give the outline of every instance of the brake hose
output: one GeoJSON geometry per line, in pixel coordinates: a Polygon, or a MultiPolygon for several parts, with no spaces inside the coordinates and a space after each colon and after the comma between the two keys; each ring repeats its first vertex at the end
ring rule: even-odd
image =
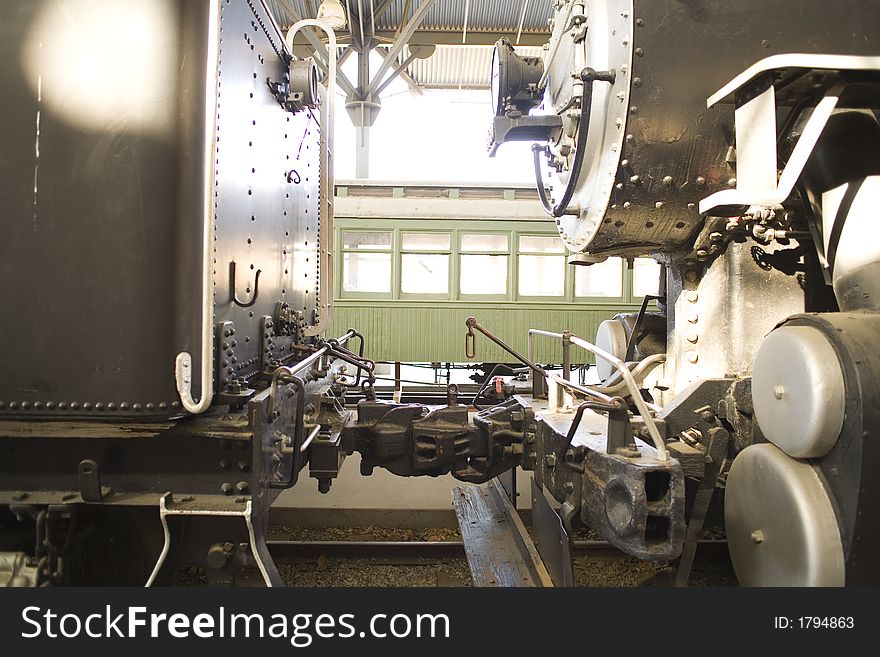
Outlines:
{"type": "Polygon", "coordinates": [[[608,82],[614,84],[616,77],[616,70],[598,72],[588,67],[581,72],[580,77],[583,83],[583,88],[580,123],[576,145],[575,157],[563,197],[556,206],[552,206],[547,197],[541,174],[540,153],[547,151],[547,147],[536,144],[532,146],[536,179],[536,184],[541,203],[546,213],[552,217],[557,218],[565,214],[574,194],[575,188],[581,172],[589,131],[589,125],[591,114],[592,93],[593,83],[599,81],[608,82]]]}

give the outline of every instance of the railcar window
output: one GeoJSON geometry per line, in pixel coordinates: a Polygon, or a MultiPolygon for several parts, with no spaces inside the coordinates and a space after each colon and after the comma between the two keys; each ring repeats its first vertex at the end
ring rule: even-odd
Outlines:
{"type": "Polygon", "coordinates": [[[460,235],[460,281],[459,290],[461,295],[483,295],[497,297],[507,296],[508,290],[509,246],[510,242],[508,234],[486,234],[464,233],[460,235]]]}
{"type": "Polygon", "coordinates": [[[577,266],[573,267],[575,278],[575,296],[580,297],[605,297],[618,298],[623,295],[623,261],[619,258],[610,258],[603,262],[588,266],[577,266]]]}
{"type": "Polygon", "coordinates": [[[661,268],[660,264],[650,258],[635,258],[633,265],[633,297],[638,298],[648,295],[656,295],[659,291],[659,280],[661,268]]]}
{"type": "Polygon", "coordinates": [[[392,278],[392,232],[343,231],[343,257],[342,288],[344,292],[355,293],[390,294],[392,278]]]}
{"type": "Polygon", "coordinates": [[[520,235],[519,240],[518,271],[518,296],[537,297],[565,297],[565,249],[557,236],[520,235]]]}
{"type": "Polygon", "coordinates": [[[401,285],[400,290],[402,294],[448,295],[449,287],[451,234],[447,233],[405,233],[401,233],[401,285]]]}

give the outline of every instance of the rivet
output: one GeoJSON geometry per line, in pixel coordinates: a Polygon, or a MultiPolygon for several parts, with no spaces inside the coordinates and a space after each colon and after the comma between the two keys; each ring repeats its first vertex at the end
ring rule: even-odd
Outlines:
{"type": "Polygon", "coordinates": [[[177,409],[180,407],[180,402],[176,401],[173,401],[171,404],[172,408],[177,409]]]}
{"type": "Polygon", "coordinates": [[[630,164],[628,159],[625,159],[621,161],[621,167],[627,168],[629,165],[630,164]]]}
{"type": "Polygon", "coordinates": [[[754,544],[761,544],[764,540],[764,536],[763,531],[759,529],[760,530],[755,530],[750,533],[750,538],[754,544]]]}
{"type": "Polygon", "coordinates": [[[655,208],[657,209],[661,209],[664,207],[664,203],[661,201],[659,201],[655,203],[655,208]]]}
{"type": "Polygon", "coordinates": [[[67,403],[62,401],[58,403],[58,406],[59,410],[66,410],[67,406],[67,403]]]}
{"type": "Polygon", "coordinates": [[[639,77],[635,77],[633,80],[633,82],[634,86],[638,87],[641,86],[641,78],[639,77]]]}
{"type": "Polygon", "coordinates": [[[730,188],[735,188],[737,183],[737,179],[734,177],[735,178],[730,178],[727,183],[730,188]]]}
{"type": "Polygon", "coordinates": [[[249,487],[248,483],[244,481],[241,481],[236,484],[235,488],[238,493],[243,494],[247,493],[249,491],[249,487]]]}
{"type": "Polygon", "coordinates": [[[242,460],[238,462],[238,467],[239,471],[244,472],[248,472],[250,468],[250,464],[246,461],[242,460]]]}
{"type": "Polygon", "coordinates": [[[634,138],[633,134],[627,134],[625,138],[627,142],[632,142],[634,138]]]}
{"type": "Polygon", "coordinates": [[[70,408],[73,410],[77,410],[81,407],[80,406],[79,402],[71,402],[70,404],[70,408]]]}
{"type": "Polygon", "coordinates": [[[615,185],[615,189],[620,190],[622,190],[624,187],[623,183],[618,183],[615,185]]]}
{"type": "Polygon", "coordinates": [[[221,491],[224,495],[232,495],[234,488],[232,484],[228,482],[224,482],[220,487],[221,491]]]}
{"type": "Polygon", "coordinates": [[[688,351],[686,354],[686,358],[689,363],[694,364],[698,361],[699,357],[696,351],[688,351]]]}
{"type": "Polygon", "coordinates": [[[151,411],[155,410],[155,404],[153,403],[147,403],[146,406],[146,410],[151,411]]]}
{"type": "Polygon", "coordinates": [[[122,402],[120,405],[121,410],[123,410],[124,411],[129,409],[130,407],[129,403],[127,402],[122,402]]]}
{"type": "Polygon", "coordinates": [[[691,331],[687,333],[686,340],[691,343],[697,343],[699,337],[697,332],[695,331],[691,331]]]}
{"type": "Polygon", "coordinates": [[[102,411],[106,408],[105,407],[104,403],[100,402],[99,402],[95,404],[95,410],[98,411],[102,411]]]}
{"type": "Polygon", "coordinates": [[[92,404],[89,402],[84,402],[82,406],[83,408],[83,410],[88,411],[92,409],[92,404]]]}
{"type": "Polygon", "coordinates": [[[2,401],[0,401],[0,409],[5,409],[6,407],[6,403],[2,401]]]}
{"type": "Polygon", "coordinates": [[[699,318],[698,313],[694,312],[690,312],[692,313],[688,313],[686,318],[689,323],[695,324],[697,323],[699,318]]]}
{"type": "Polygon", "coordinates": [[[644,55],[644,52],[642,48],[636,48],[635,51],[636,56],[638,56],[640,57],[644,55]]]}
{"type": "Polygon", "coordinates": [[[107,407],[109,411],[115,411],[117,407],[117,404],[113,402],[109,402],[111,403],[108,403],[107,407]]]}
{"type": "Polygon", "coordinates": [[[161,410],[165,410],[169,407],[168,406],[167,402],[161,402],[160,404],[159,402],[158,408],[161,410]]]}
{"type": "Polygon", "coordinates": [[[624,210],[625,209],[627,209],[631,207],[631,203],[628,201],[627,201],[623,203],[624,210]]]}
{"type": "Polygon", "coordinates": [[[55,409],[56,405],[56,403],[52,401],[50,401],[46,403],[46,408],[47,410],[51,410],[55,409]]]}
{"type": "Polygon", "coordinates": [[[688,291],[686,295],[687,302],[688,301],[692,303],[696,303],[699,299],[699,294],[695,291],[688,291]]]}
{"type": "Polygon", "coordinates": [[[780,385],[776,385],[773,390],[773,394],[776,399],[779,400],[783,399],[785,395],[785,390],[784,386],[780,385]]]}
{"type": "Polygon", "coordinates": [[[705,177],[701,176],[698,176],[695,181],[698,186],[701,186],[705,185],[706,181],[705,177]]]}
{"type": "Polygon", "coordinates": [[[663,179],[663,183],[668,186],[672,184],[673,183],[673,179],[672,177],[667,175],[663,179]]]}
{"type": "Polygon", "coordinates": [[[220,468],[224,470],[229,470],[231,467],[231,461],[228,459],[223,458],[225,459],[221,459],[220,464],[220,468]]]}
{"type": "Polygon", "coordinates": [[[140,412],[142,409],[143,408],[142,404],[138,403],[134,403],[136,404],[133,404],[132,409],[137,412],[140,412]]]}
{"type": "Polygon", "coordinates": [[[631,176],[629,180],[630,180],[631,183],[638,183],[640,179],[639,175],[636,174],[636,175],[631,176]]]}

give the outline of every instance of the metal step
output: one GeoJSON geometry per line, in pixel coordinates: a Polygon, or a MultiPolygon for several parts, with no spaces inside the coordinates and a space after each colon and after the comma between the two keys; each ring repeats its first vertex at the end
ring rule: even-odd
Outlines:
{"type": "Polygon", "coordinates": [[[474,585],[482,587],[553,587],[552,580],[534,544],[506,493],[496,478],[486,484],[461,486],[453,488],[452,497],[474,585]]]}

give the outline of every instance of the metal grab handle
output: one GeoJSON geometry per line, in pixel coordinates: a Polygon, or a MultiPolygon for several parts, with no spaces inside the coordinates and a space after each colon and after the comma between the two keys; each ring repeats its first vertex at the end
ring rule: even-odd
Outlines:
{"type": "Polygon", "coordinates": [[[476,337],[471,328],[470,327],[466,334],[465,339],[465,354],[468,359],[472,359],[476,357],[475,337],[476,337]]]}
{"type": "Polygon", "coordinates": [[[259,291],[259,281],[261,273],[261,270],[257,270],[255,275],[254,290],[251,300],[247,302],[242,301],[238,299],[236,287],[236,264],[234,260],[230,264],[230,287],[231,301],[240,307],[245,308],[253,306],[257,300],[259,291]]]}
{"type": "Polygon", "coordinates": [[[547,374],[545,370],[512,348],[499,338],[480,325],[477,321],[475,317],[471,316],[466,319],[466,325],[468,328],[468,333],[466,336],[466,354],[468,337],[474,338],[473,330],[476,329],[508,353],[527,366],[533,371],[543,377],[547,374]]]}

